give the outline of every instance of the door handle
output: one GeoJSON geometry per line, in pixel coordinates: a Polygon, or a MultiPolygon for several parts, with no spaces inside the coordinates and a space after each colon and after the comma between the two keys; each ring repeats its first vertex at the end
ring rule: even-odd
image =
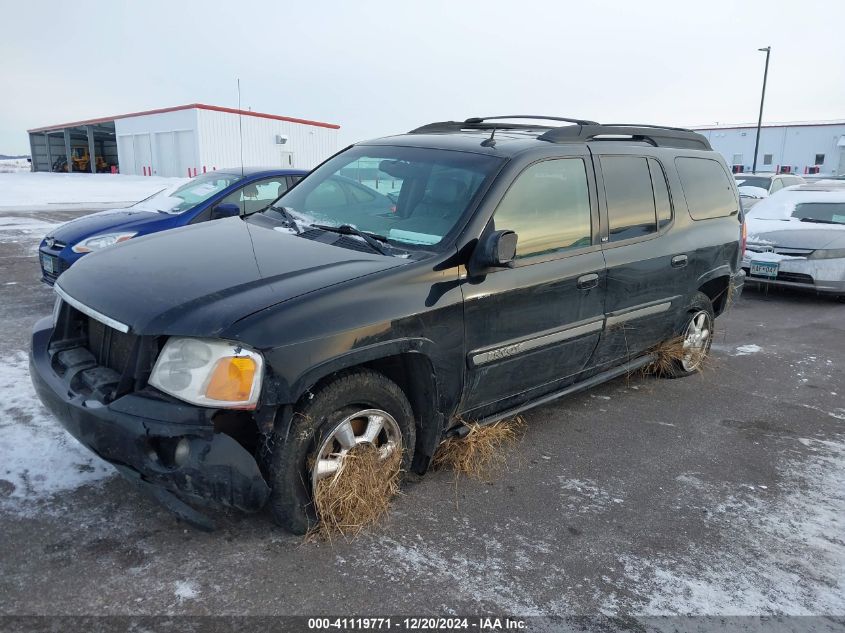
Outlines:
{"type": "Polygon", "coordinates": [[[582,289],[589,289],[597,287],[598,283],[599,275],[595,273],[591,273],[582,276],[577,279],[577,288],[582,289]]]}
{"type": "Polygon", "coordinates": [[[671,266],[675,268],[682,268],[686,266],[688,262],[688,257],[685,253],[681,255],[677,255],[671,258],[671,266]]]}

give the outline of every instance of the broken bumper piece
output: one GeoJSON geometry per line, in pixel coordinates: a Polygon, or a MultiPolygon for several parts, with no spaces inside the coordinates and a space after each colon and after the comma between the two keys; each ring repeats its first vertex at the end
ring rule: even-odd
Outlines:
{"type": "Polygon", "coordinates": [[[70,434],[100,457],[114,465],[119,472],[185,521],[201,529],[213,529],[213,522],[187,504],[228,506],[248,512],[256,511],[265,506],[270,490],[253,456],[229,435],[214,432],[213,416],[216,410],[192,406],[156,394],[132,393],[105,404],[89,396],[70,390],[71,376],[59,376],[54,370],[48,348],[51,330],[49,318],[37,323],[34,331],[30,359],[30,374],[39,397],[70,434]]]}

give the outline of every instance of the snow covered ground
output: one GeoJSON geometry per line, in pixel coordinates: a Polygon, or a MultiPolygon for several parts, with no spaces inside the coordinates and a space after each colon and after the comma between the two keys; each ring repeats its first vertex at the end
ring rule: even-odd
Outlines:
{"type": "Polygon", "coordinates": [[[102,174],[22,172],[20,173],[0,173],[0,210],[15,210],[42,209],[50,207],[59,207],[68,208],[89,206],[93,209],[100,209],[105,206],[134,203],[164,189],[177,186],[187,179],[102,174]]]}
{"type": "Polygon", "coordinates": [[[19,351],[6,360],[0,368],[0,465],[0,507],[21,514],[30,514],[39,502],[58,492],[72,490],[84,484],[89,484],[114,475],[114,469],[87,450],[63,429],[43,406],[37,397],[28,377],[28,361],[25,352],[19,351]]]}
{"type": "Polygon", "coordinates": [[[29,162],[26,158],[13,158],[11,159],[0,159],[0,174],[9,173],[29,172],[31,170],[31,166],[29,162]]]}

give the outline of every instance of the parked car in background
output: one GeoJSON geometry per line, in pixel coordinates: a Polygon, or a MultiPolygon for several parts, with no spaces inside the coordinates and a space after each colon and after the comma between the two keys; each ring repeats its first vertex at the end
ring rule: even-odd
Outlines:
{"type": "Polygon", "coordinates": [[[84,255],[133,238],[174,228],[235,215],[247,216],[268,206],[308,172],[302,170],[254,168],[238,169],[219,170],[200,175],[175,189],[162,191],[130,207],[91,214],[63,224],[44,237],[39,248],[39,258],[43,282],[52,285],[59,276],[84,255]]]}
{"type": "Polygon", "coordinates": [[[671,340],[676,352],[661,371],[671,377],[689,376],[701,366],[713,340],[715,322],[742,289],[742,223],[738,193],[724,160],[697,132],[656,126],[604,125],[582,120],[528,117],[493,118],[428,124],[409,133],[353,145],[322,164],[267,209],[242,220],[231,218],[132,241],[89,257],[58,279],[56,312],[33,327],[30,375],[41,399],[71,434],[181,517],[206,529],[212,524],[191,505],[219,503],[252,512],[268,505],[277,523],[301,534],[317,521],[312,497],[321,480],[339,473],[350,451],[375,448],[384,459],[399,452],[404,468],[423,474],[443,437],[465,432],[461,419],[488,423],[640,369],[656,361],[655,345],[671,340]]]}
{"type": "Polygon", "coordinates": [[[783,188],[802,184],[806,182],[802,177],[789,174],[743,174],[734,175],[737,187],[742,200],[743,208],[747,211],[760,201],[783,188]]]}
{"type": "Polygon", "coordinates": [[[742,265],[748,275],[748,280],[768,285],[792,287],[845,296],[845,182],[829,181],[801,185],[781,191],[756,204],[746,215],[748,238],[742,265]]]}

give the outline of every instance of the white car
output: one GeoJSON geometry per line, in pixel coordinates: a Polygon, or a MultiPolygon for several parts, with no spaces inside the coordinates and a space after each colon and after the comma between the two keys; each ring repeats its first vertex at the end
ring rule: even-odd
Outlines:
{"type": "Polygon", "coordinates": [[[789,174],[756,174],[734,174],[736,184],[742,201],[743,209],[748,210],[762,200],[786,187],[805,184],[805,178],[789,174]]]}
{"type": "Polygon", "coordinates": [[[806,184],[783,190],[761,201],[746,214],[747,242],[742,264],[749,281],[772,285],[796,287],[845,297],[845,183],[831,182],[806,184]]]}

